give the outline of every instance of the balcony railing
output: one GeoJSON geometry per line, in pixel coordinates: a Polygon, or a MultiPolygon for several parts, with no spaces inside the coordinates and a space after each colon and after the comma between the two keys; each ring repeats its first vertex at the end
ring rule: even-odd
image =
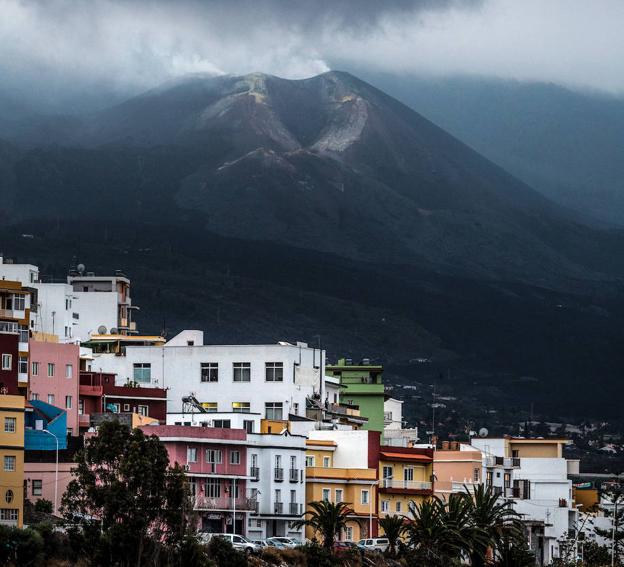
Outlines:
{"type": "Polygon", "coordinates": [[[281,502],[275,502],[274,505],[274,513],[277,514],[282,514],[283,512],[283,503],[281,502]]]}
{"type": "Polygon", "coordinates": [[[412,481],[397,479],[386,478],[381,481],[381,488],[387,488],[409,490],[432,490],[432,482],[416,481],[412,481]]]}
{"type": "Polygon", "coordinates": [[[519,468],[521,465],[520,458],[516,457],[503,457],[488,455],[486,458],[486,466],[489,467],[501,466],[505,468],[519,468]]]}
{"type": "Polygon", "coordinates": [[[194,510],[232,510],[234,509],[244,511],[257,511],[257,499],[249,497],[239,497],[235,499],[227,496],[217,497],[208,497],[201,495],[196,495],[194,498],[194,510]]]}
{"type": "Polygon", "coordinates": [[[283,481],[284,477],[284,469],[282,468],[276,467],[274,470],[274,480],[277,481],[283,481]]]}
{"type": "Polygon", "coordinates": [[[299,482],[300,474],[299,470],[297,469],[290,469],[289,472],[289,478],[290,482],[299,482]]]}
{"type": "Polygon", "coordinates": [[[260,469],[257,467],[250,467],[250,477],[251,475],[253,481],[258,481],[260,472],[259,474],[260,469]]]}
{"type": "Polygon", "coordinates": [[[289,506],[289,514],[292,515],[301,515],[302,513],[302,505],[297,503],[290,503],[289,506]]]}

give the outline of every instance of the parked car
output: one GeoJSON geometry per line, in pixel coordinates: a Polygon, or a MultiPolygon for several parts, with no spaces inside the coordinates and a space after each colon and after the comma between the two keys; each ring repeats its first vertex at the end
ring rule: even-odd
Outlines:
{"type": "Polygon", "coordinates": [[[280,548],[293,548],[303,544],[300,542],[292,538],[286,537],[271,537],[266,540],[268,544],[280,548]]]}
{"type": "Polygon", "coordinates": [[[203,543],[208,543],[212,538],[217,537],[230,541],[234,548],[247,554],[256,553],[263,549],[258,545],[241,535],[236,534],[216,533],[212,533],[200,532],[200,538],[203,543]]]}
{"type": "Polygon", "coordinates": [[[270,545],[266,540],[262,539],[253,539],[255,540],[250,540],[261,549],[266,549],[264,548],[270,547],[270,545]]]}
{"type": "Polygon", "coordinates": [[[367,550],[374,550],[384,552],[389,548],[389,542],[388,538],[372,538],[370,539],[362,539],[358,541],[357,545],[361,548],[367,550]]]}
{"type": "Polygon", "coordinates": [[[333,549],[334,555],[339,557],[344,555],[348,555],[355,551],[362,554],[362,549],[358,545],[351,541],[336,541],[333,545],[333,549]]]}

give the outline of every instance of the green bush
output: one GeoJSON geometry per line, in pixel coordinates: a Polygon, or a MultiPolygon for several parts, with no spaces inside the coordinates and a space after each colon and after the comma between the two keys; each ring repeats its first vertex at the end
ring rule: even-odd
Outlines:
{"type": "Polygon", "coordinates": [[[207,547],[208,557],[214,561],[218,567],[247,567],[248,564],[246,556],[242,553],[234,549],[230,541],[220,537],[212,537],[207,547]]]}
{"type": "Polygon", "coordinates": [[[43,513],[52,514],[53,509],[53,505],[51,501],[46,499],[40,499],[35,502],[34,507],[34,511],[38,513],[43,513]]]}
{"type": "Polygon", "coordinates": [[[21,567],[36,567],[44,564],[44,542],[42,537],[37,531],[30,528],[25,529],[21,529],[13,527],[0,526],[0,565],[13,565],[21,567]]]}

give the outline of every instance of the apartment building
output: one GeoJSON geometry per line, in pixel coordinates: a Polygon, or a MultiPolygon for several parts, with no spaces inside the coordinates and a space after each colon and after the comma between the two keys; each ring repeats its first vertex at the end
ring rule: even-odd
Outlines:
{"type": "Polygon", "coordinates": [[[326,370],[328,375],[339,378],[342,389],[341,396],[343,401],[350,404],[359,406],[361,414],[369,419],[364,426],[365,429],[380,432],[384,432],[384,405],[385,397],[383,381],[383,366],[378,364],[372,364],[369,359],[363,359],[358,363],[354,363],[352,359],[340,358],[337,363],[327,365],[326,370]]]}
{"type": "Polygon", "coordinates": [[[379,479],[379,518],[389,515],[400,515],[407,514],[411,503],[419,504],[433,495],[433,449],[423,448],[413,448],[393,446],[380,446],[378,457],[379,479]]]}
{"type": "Polygon", "coordinates": [[[560,556],[561,545],[567,538],[570,530],[576,524],[578,513],[572,494],[572,481],[568,479],[569,468],[575,466],[577,462],[566,460],[563,456],[563,447],[569,442],[564,439],[503,437],[504,438],[473,438],[470,444],[482,451],[486,485],[493,487],[504,498],[513,502],[515,511],[520,513],[527,527],[529,545],[536,556],[538,563],[547,565],[560,556]]]}
{"type": "Polygon", "coordinates": [[[116,375],[89,371],[81,371],[79,375],[78,398],[76,409],[78,424],[82,430],[88,429],[93,423],[92,417],[98,414],[109,412],[117,414],[130,413],[154,419],[164,426],[166,419],[167,391],[161,388],[146,387],[133,383],[122,385],[116,384],[116,375]]]}
{"type": "Polygon", "coordinates": [[[480,450],[467,444],[456,442],[442,441],[433,453],[434,459],[433,473],[435,480],[435,495],[446,500],[450,494],[474,490],[476,486],[483,483],[483,456],[480,450]]]}
{"type": "MultiPolygon", "coordinates": [[[[348,504],[352,511],[348,519],[346,528],[340,539],[352,541],[377,535],[378,531],[378,501],[377,497],[379,450],[380,436],[378,432],[361,430],[345,431],[338,430],[328,431],[316,430],[310,432],[306,447],[306,492],[307,502],[326,500],[334,503],[341,502],[348,504]]],[[[312,538],[314,534],[307,528],[305,537],[312,538]]]]}
{"type": "Polygon", "coordinates": [[[28,364],[31,311],[33,304],[32,296],[37,294],[32,289],[23,287],[20,282],[0,279],[0,394],[16,394],[27,387],[28,379],[28,364]]]}
{"type": "Polygon", "coordinates": [[[116,374],[120,386],[130,380],[144,386],[164,388],[168,389],[168,413],[179,413],[183,411],[184,399],[193,397],[208,410],[216,412],[243,412],[258,413],[268,420],[287,420],[290,415],[305,416],[307,398],[316,395],[324,399],[327,389],[324,382],[324,352],[301,343],[294,344],[283,342],[271,345],[205,345],[201,331],[184,331],[162,346],[126,346],[123,355],[93,352],[92,370],[116,374]]]}
{"type": "Polygon", "coordinates": [[[254,539],[261,539],[277,536],[291,537],[299,540],[303,540],[303,529],[294,527],[294,522],[300,519],[305,510],[306,494],[306,474],[305,470],[306,438],[302,436],[289,434],[287,429],[277,434],[257,433],[247,434],[247,458],[250,480],[248,485],[257,503],[257,511],[248,518],[247,534],[254,539]]]}
{"type": "Polygon", "coordinates": [[[389,445],[407,447],[411,447],[418,443],[419,439],[418,434],[418,428],[403,428],[403,401],[391,397],[386,394],[384,402],[384,420],[383,443],[389,445]]]}
{"type": "Polygon", "coordinates": [[[29,344],[30,352],[28,398],[32,400],[39,400],[66,410],[68,434],[75,436],[79,435],[79,418],[78,414],[79,394],[79,381],[80,347],[76,344],[52,342],[43,342],[31,339],[29,344]]]}
{"type": "Polygon", "coordinates": [[[23,396],[17,395],[0,395],[0,524],[23,527],[24,479],[24,418],[25,402],[23,396]]]}

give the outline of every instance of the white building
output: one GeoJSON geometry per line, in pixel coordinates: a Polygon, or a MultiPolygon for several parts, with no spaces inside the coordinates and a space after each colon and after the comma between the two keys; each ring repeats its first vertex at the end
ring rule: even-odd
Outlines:
{"type": "Polygon", "coordinates": [[[119,273],[114,276],[96,276],[91,273],[84,275],[75,272],[67,277],[67,283],[51,283],[42,281],[38,267],[30,264],[14,264],[0,256],[0,279],[19,281],[23,285],[37,289],[37,311],[32,313],[31,328],[33,332],[58,336],[60,342],[71,343],[86,341],[94,334],[108,333],[131,334],[136,332],[136,324],[132,319],[133,308],[130,296],[130,280],[119,273]]]}
{"type": "Polygon", "coordinates": [[[300,519],[305,510],[305,465],[306,437],[285,433],[280,435],[262,434],[248,434],[247,460],[249,468],[249,476],[253,479],[247,483],[258,503],[257,513],[250,516],[247,531],[248,536],[252,539],[262,539],[275,536],[283,536],[303,540],[303,528],[294,528],[293,523],[300,519]]]}
{"type": "Polygon", "coordinates": [[[124,356],[108,353],[94,354],[92,370],[117,374],[118,384],[124,384],[129,380],[145,385],[168,389],[168,413],[181,413],[184,408],[183,398],[194,396],[208,412],[257,413],[268,419],[280,420],[288,418],[289,414],[305,417],[307,397],[317,395],[324,399],[327,394],[323,370],[325,362],[324,351],[308,347],[306,343],[289,344],[285,342],[269,345],[204,345],[202,331],[185,331],[161,346],[126,346],[124,356]]]}
{"type": "Polygon", "coordinates": [[[387,397],[384,402],[384,424],[383,441],[387,445],[407,447],[412,446],[419,441],[418,432],[418,428],[403,429],[403,401],[391,397],[387,397]]]}
{"type": "Polygon", "coordinates": [[[538,564],[548,565],[555,559],[561,557],[561,545],[568,537],[570,529],[575,529],[578,513],[572,498],[572,481],[568,479],[569,466],[574,467],[577,461],[568,462],[563,456],[563,447],[567,440],[538,438],[534,439],[505,437],[496,439],[490,438],[472,438],[472,445],[482,451],[486,485],[492,486],[504,498],[512,501],[515,509],[522,517],[528,530],[529,545],[536,556],[538,564]]]}

